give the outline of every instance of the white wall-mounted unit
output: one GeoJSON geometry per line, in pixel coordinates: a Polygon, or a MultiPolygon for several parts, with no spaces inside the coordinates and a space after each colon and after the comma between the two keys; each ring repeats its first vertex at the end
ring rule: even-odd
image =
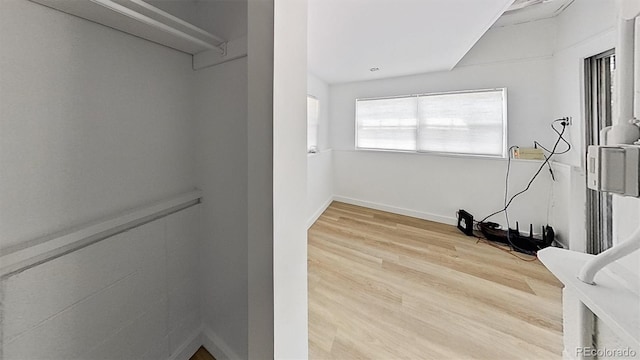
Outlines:
{"type": "Polygon", "coordinates": [[[226,52],[226,41],[212,34],[141,0],[32,0],[36,3],[110,27],[159,44],[193,55],[211,50],[215,50],[223,54],[226,52]]]}
{"type": "Polygon", "coordinates": [[[588,169],[587,176],[588,180],[587,184],[590,189],[598,191],[611,192],[628,196],[640,197],[640,184],[639,180],[640,164],[640,146],[634,145],[604,146],[597,146],[593,145],[588,147],[588,161],[587,165],[588,169]]]}

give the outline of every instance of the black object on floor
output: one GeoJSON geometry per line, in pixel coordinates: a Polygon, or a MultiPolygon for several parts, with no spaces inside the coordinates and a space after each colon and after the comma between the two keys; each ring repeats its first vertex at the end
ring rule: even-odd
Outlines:
{"type": "Polygon", "coordinates": [[[533,225],[530,226],[530,234],[528,235],[521,234],[518,226],[515,230],[510,228],[508,232],[499,228],[498,224],[488,222],[486,223],[479,223],[480,232],[489,240],[506,244],[510,246],[515,250],[530,255],[535,255],[538,250],[548,247],[554,241],[555,235],[553,228],[547,225],[542,228],[542,237],[537,236],[533,236],[533,225]]]}
{"type": "Polygon", "coordinates": [[[473,216],[469,213],[464,210],[460,209],[457,213],[458,220],[457,223],[457,227],[465,234],[469,236],[473,236],[473,216]]]}

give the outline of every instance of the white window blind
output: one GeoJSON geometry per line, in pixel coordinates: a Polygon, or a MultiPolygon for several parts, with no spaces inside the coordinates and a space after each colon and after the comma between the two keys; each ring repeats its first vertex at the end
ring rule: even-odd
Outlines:
{"type": "Polygon", "coordinates": [[[359,148],[382,149],[405,150],[416,150],[417,120],[417,114],[416,97],[407,97],[405,98],[373,99],[369,100],[358,100],[357,107],[357,131],[358,141],[357,145],[359,148]]]}
{"type": "Polygon", "coordinates": [[[307,153],[314,153],[318,151],[318,140],[319,108],[319,103],[318,99],[312,96],[307,96],[307,153]]]}
{"type": "Polygon", "coordinates": [[[376,99],[357,99],[356,128],[356,147],[362,149],[373,149],[464,154],[502,157],[506,156],[506,89],[500,89],[434,94],[414,95],[403,97],[376,99]]]}

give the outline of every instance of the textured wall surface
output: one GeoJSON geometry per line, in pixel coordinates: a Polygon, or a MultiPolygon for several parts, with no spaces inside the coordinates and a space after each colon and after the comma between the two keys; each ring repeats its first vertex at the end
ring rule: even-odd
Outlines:
{"type": "Polygon", "coordinates": [[[6,360],[40,359],[167,359],[187,345],[200,330],[200,311],[198,255],[199,249],[198,228],[200,204],[146,224],[3,279],[2,290],[4,305],[2,309],[2,358],[6,360]]]}

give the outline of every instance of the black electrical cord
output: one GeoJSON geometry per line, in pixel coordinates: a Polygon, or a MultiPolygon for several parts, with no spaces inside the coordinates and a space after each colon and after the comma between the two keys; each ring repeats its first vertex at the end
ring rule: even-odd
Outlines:
{"type": "MultiPolygon", "coordinates": [[[[567,124],[563,119],[559,119],[553,122],[563,120],[562,125],[562,130],[557,132],[552,123],[552,127],[557,134],[558,134],[558,138],[554,144],[549,156],[545,158],[544,162],[541,165],[531,179],[525,188],[519,192],[513,195],[506,203],[503,208],[489,215],[482,219],[479,223],[482,223],[491,217],[504,211],[508,209],[508,208],[515,198],[519,196],[529,190],[532,184],[545,166],[547,165],[554,155],[559,154],[564,154],[570,150],[571,146],[568,142],[563,136],[566,129],[567,124]],[[560,153],[555,152],[561,140],[568,145],[568,149],[560,153]]],[[[510,168],[510,162],[511,158],[509,156],[508,161],[507,173],[506,177],[508,181],[508,179],[510,168]]]]}
{"type": "MultiPolygon", "coordinates": [[[[482,224],[489,218],[501,212],[505,212],[505,218],[507,225],[506,238],[512,250],[514,249],[527,254],[531,252],[516,246],[511,240],[510,235],[510,223],[508,215],[508,209],[515,198],[529,190],[531,186],[544,167],[548,165],[553,181],[555,177],[549,163],[551,159],[554,155],[564,154],[571,150],[571,145],[563,136],[568,125],[568,118],[561,118],[553,121],[551,127],[558,136],[558,138],[554,144],[552,150],[548,150],[536,141],[533,141],[535,145],[540,147],[549,153],[549,156],[544,156],[545,160],[538,169],[524,189],[513,195],[507,202],[508,194],[508,189],[511,161],[511,155],[508,159],[507,170],[505,178],[505,183],[504,206],[503,208],[485,217],[485,218],[478,222],[478,225],[482,224]],[[556,152],[558,146],[561,141],[567,145],[567,149],[561,152],[556,152]],[[562,126],[562,128],[559,132],[554,125],[559,121],[562,126]]],[[[509,154],[513,148],[517,148],[517,146],[513,146],[509,148],[509,154]]]]}
{"type": "MultiPolygon", "coordinates": [[[[505,210],[508,205],[507,201],[508,195],[508,191],[509,179],[511,163],[511,156],[508,156],[507,170],[506,172],[505,181],[504,202],[505,210]]],[[[517,146],[511,146],[509,149],[509,154],[513,148],[517,148],[517,146]]],[[[482,222],[487,219],[486,218],[481,221],[482,222]]],[[[507,226],[508,224],[508,218],[507,220],[507,226]]]]}
{"type": "MultiPolygon", "coordinates": [[[[569,118],[562,118],[558,119],[551,123],[551,127],[553,130],[562,140],[567,146],[567,149],[561,152],[555,153],[555,155],[561,155],[566,153],[571,150],[571,145],[553,125],[557,122],[561,122],[562,125],[565,126],[569,124],[569,118]]],[[[552,152],[536,141],[534,141],[534,146],[539,147],[544,150],[551,154],[552,152]]],[[[553,181],[555,181],[555,174],[554,174],[550,163],[547,163],[553,181]]],[[[546,161],[547,156],[543,154],[546,161]]]]}
{"type": "Polygon", "coordinates": [[[570,151],[572,147],[570,143],[565,139],[564,140],[563,134],[565,129],[568,124],[568,118],[560,118],[562,119],[557,119],[552,122],[551,125],[552,130],[557,134],[562,141],[566,144],[567,148],[563,151],[554,153],[546,148],[538,142],[534,140],[534,145],[542,149],[551,154],[557,155],[561,155],[566,153],[570,151]],[[562,131],[558,131],[556,127],[554,126],[556,122],[560,122],[563,127],[562,131]]]}

